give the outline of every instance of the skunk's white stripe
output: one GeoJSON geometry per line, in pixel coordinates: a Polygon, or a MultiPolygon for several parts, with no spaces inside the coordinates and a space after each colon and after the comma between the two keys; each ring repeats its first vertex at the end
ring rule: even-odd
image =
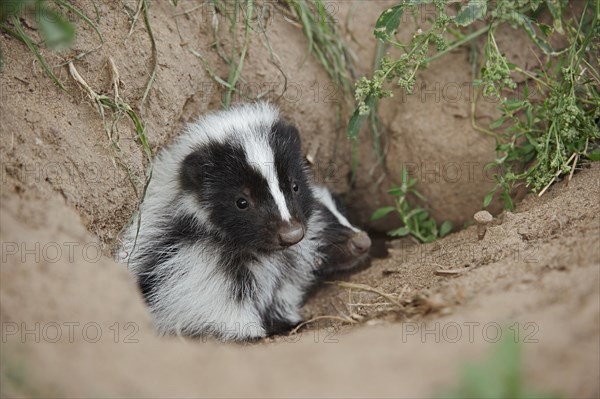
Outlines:
{"type": "Polygon", "coordinates": [[[276,171],[273,151],[263,135],[263,138],[255,137],[244,137],[243,146],[249,164],[256,168],[259,173],[261,173],[266,180],[271,194],[279,210],[282,220],[287,221],[291,220],[291,215],[287,207],[286,201],[280,186],[276,171]]]}
{"type": "Polygon", "coordinates": [[[313,188],[313,192],[318,201],[319,201],[335,216],[339,223],[346,227],[347,227],[356,232],[361,231],[355,227],[349,222],[345,216],[341,214],[337,208],[329,190],[324,187],[315,185],[313,188]]]}
{"type": "Polygon", "coordinates": [[[283,221],[290,221],[291,215],[287,207],[287,205],[277,177],[276,172],[274,169],[274,165],[271,165],[275,177],[269,181],[269,188],[272,195],[279,209],[283,221]]]}

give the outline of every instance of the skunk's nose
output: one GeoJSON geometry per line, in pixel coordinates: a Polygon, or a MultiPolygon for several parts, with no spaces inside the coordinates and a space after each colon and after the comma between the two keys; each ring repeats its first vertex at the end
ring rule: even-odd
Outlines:
{"type": "Polygon", "coordinates": [[[349,242],[349,248],[353,255],[357,256],[362,255],[368,252],[371,246],[371,241],[369,237],[366,233],[361,231],[352,237],[349,242]]]}
{"type": "Polygon", "coordinates": [[[303,239],[304,235],[304,229],[302,225],[297,221],[293,221],[280,228],[278,235],[279,241],[280,246],[290,246],[295,244],[299,242],[303,239]]]}

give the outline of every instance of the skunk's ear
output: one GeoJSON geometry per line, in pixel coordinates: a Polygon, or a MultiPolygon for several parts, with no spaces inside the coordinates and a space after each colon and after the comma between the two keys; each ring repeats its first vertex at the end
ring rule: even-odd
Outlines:
{"type": "Polygon", "coordinates": [[[278,120],[272,127],[271,144],[275,147],[282,147],[287,148],[300,152],[301,150],[301,141],[299,132],[297,128],[293,126],[282,120],[278,120]]]}
{"type": "Polygon", "coordinates": [[[180,183],[183,190],[188,191],[197,191],[201,185],[203,180],[203,154],[199,149],[187,155],[182,163],[180,169],[180,183]]]}

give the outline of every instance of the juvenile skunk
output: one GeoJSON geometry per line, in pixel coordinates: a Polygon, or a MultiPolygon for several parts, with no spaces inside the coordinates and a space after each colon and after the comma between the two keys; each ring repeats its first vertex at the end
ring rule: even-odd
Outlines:
{"type": "Polygon", "coordinates": [[[150,308],[158,331],[164,334],[211,335],[223,340],[247,340],[271,334],[300,322],[299,310],[305,293],[315,280],[315,256],[319,243],[317,236],[325,227],[324,214],[313,212],[315,202],[302,157],[298,130],[281,119],[276,108],[266,103],[245,105],[205,116],[189,126],[172,144],[161,150],[155,160],[151,179],[137,217],[125,233],[120,257],[136,276],[142,293],[150,308]]]}
{"type": "Polygon", "coordinates": [[[312,189],[317,202],[317,209],[319,224],[324,227],[318,232],[316,239],[318,243],[315,257],[317,262],[317,274],[324,275],[353,269],[366,261],[368,257],[368,253],[371,246],[371,241],[367,233],[352,225],[345,216],[339,198],[335,196],[324,186],[316,185],[312,189]]]}

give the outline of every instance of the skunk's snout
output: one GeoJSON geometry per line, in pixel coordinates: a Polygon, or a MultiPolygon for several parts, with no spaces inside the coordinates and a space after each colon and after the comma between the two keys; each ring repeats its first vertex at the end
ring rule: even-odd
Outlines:
{"type": "Polygon", "coordinates": [[[362,255],[368,252],[371,246],[371,241],[367,233],[361,231],[353,236],[349,241],[348,245],[350,250],[353,255],[358,256],[362,255]]]}
{"type": "Polygon", "coordinates": [[[303,239],[305,233],[302,225],[298,221],[294,220],[284,225],[280,228],[278,234],[279,244],[282,246],[290,246],[295,244],[299,242],[303,239]]]}

